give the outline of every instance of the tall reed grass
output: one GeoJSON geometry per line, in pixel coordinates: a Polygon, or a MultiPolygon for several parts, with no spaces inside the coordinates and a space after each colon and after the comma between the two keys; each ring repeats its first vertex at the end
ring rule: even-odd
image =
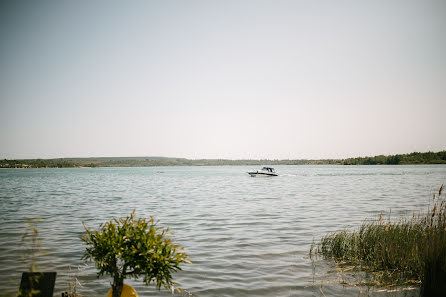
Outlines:
{"type": "Polygon", "coordinates": [[[413,214],[412,218],[401,219],[398,221],[384,220],[382,214],[378,219],[363,223],[358,230],[352,231],[346,230],[327,235],[315,246],[311,250],[311,255],[320,254],[325,258],[333,258],[337,264],[350,265],[363,271],[372,272],[375,285],[397,285],[417,283],[421,285],[421,296],[446,296],[446,204],[442,185],[437,193],[433,194],[433,198],[428,205],[427,213],[413,214]]]}

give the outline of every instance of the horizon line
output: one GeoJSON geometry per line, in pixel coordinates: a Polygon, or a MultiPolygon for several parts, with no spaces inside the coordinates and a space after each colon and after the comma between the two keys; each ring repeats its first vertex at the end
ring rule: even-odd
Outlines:
{"type": "Polygon", "coordinates": [[[276,158],[236,158],[232,159],[224,158],[194,158],[178,157],[156,156],[107,156],[85,157],[57,157],[43,158],[39,157],[35,158],[0,158],[4,160],[39,160],[37,159],[46,160],[71,159],[114,159],[119,158],[138,159],[149,158],[172,159],[180,159],[197,161],[200,160],[214,160],[237,161],[311,161],[334,160],[342,160],[356,158],[363,158],[383,156],[408,155],[414,153],[437,153],[446,151],[446,150],[441,150],[439,151],[429,151],[421,152],[415,151],[408,153],[401,153],[385,155],[386,154],[370,155],[360,156],[341,158],[282,158],[284,159],[276,158]]]}

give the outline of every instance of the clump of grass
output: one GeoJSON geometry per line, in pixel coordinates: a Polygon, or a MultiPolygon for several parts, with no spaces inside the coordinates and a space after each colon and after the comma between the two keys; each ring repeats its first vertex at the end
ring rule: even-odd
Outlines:
{"type": "Polygon", "coordinates": [[[374,285],[382,286],[421,284],[421,295],[426,296],[446,296],[446,203],[443,193],[443,184],[437,193],[435,193],[426,213],[417,215],[394,222],[389,219],[384,221],[381,213],[379,219],[363,223],[358,230],[352,231],[346,230],[327,235],[311,250],[310,254],[320,254],[325,258],[333,258],[338,265],[347,265],[366,272],[371,272],[374,285]]]}

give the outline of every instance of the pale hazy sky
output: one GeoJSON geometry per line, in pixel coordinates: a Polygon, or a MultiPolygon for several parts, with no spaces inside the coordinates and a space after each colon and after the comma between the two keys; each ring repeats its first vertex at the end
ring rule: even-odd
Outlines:
{"type": "Polygon", "coordinates": [[[196,158],[267,158],[271,159],[336,158],[446,149],[446,4],[445,0],[292,1],[16,1],[0,1],[0,158],[29,158],[123,156],[162,156],[196,158]]]}

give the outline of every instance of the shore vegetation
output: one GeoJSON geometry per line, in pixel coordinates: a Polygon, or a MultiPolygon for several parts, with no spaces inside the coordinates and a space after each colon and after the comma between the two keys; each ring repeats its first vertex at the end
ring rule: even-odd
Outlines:
{"type": "Polygon", "coordinates": [[[46,159],[24,159],[10,160],[6,159],[0,160],[0,168],[64,168],[87,167],[137,167],[160,166],[238,166],[291,165],[395,165],[418,164],[446,164],[446,151],[438,152],[415,152],[408,154],[401,154],[385,156],[362,157],[342,159],[324,159],[316,160],[306,159],[292,160],[288,159],[284,160],[270,160],[266,159],[254,160],[247,159],[239,160],[217,159],[193,159],[179,158],[157,157],[114,157],[92,158],[68,158],[46,159]]]}
{"type": "Polygon", "coordinates": [[[333,259],[338,266],[368,273],[367,283],[376,286],[395,286],[420,285],[422,296],[446,296],[446,201],[442,185],[429,204],[427,212],[418,215],[414,213],[412,218],[402,219],[395,221],[383,219],[382,214],[378,219],[364,223],[356,230],[351,231],[345,230],[324,236],[319,243],[311,248],[310,256],[322,255],[326,259],[333,259]]]}

